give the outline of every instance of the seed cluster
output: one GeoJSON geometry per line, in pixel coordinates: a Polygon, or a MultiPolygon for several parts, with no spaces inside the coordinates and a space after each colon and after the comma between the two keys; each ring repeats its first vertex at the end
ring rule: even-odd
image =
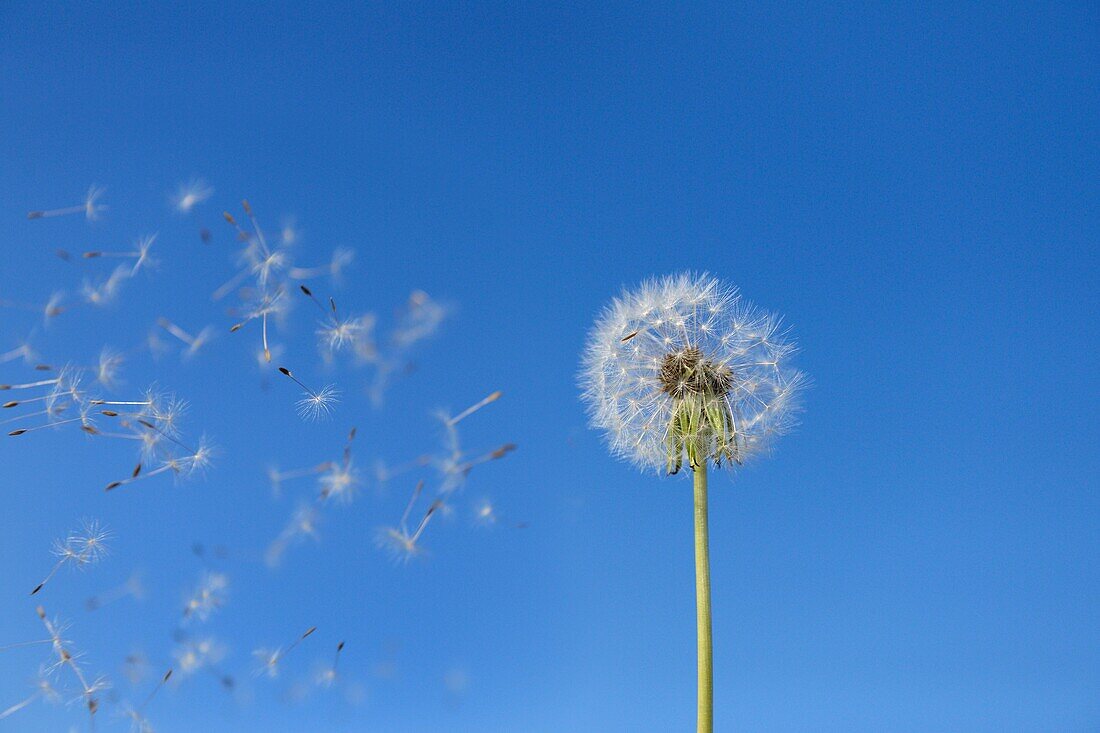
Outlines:
{"type": "Polygon", "coordinates": [[[681,399],[689,395],[702,395],[723,396],[728,394],[733,383],[733,373],[729,368],[704,358],[701,350],[695,347],[687,347],[667,354],[662,361],[658,375],[662,391],[674,398],[681,399]]]}

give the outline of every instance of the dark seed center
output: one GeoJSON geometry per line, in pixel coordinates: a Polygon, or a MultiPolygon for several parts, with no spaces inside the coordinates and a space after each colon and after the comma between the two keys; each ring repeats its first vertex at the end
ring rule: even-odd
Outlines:
{"type": "Polygon", "coordinates": [[[691,395],[706,395],[723,396],[728,393],[732,385],[733,377],[732,371],[726,366],[717,364],[704,358],[702,352],[694,347],[687,347],[678,351],[668,353],[662,361],[658,375],[662,391],[675,398],[682,398],[691,395]]]}

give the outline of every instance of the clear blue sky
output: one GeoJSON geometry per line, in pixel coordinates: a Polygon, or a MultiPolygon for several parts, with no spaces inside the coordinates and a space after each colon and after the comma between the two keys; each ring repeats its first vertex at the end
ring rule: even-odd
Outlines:
{"type": "MultiPolygon", "coordinates": [[[[122,699],[141,700],[152,682],[129,686],[122,657],[139,649],[160,669],[168,662],[183,596],[202,570],[191,543],[225,544],[230,600],[204,627],[229,647],[224,665],[242,678],[236,697],[202,674],[163,690],[146,711],[158,731],[684,731],[694,724],[694,626],[690,483],[646,476],[612,460],[586,424],[574,387],[578,352],[595,312],[626,283],[682,269],[709,270],[788,319],[813,382],[802,427],[768,460],[711,483],[717,718],[720,731],[1093,731],[1100,728],[1100,512],[1096,413],[1100,40],[1096,5],[877,4],[818,9],[590,4],[573,6],[409,5],[88,4],[62,9],[8,1],[0,10],[0,298],[38,303],[106,265],[52,254],[115,246],[157,231],[160,268],[129,282],[114,307],[63,314],[35,343],[50,361],[88,363],[105,343],[124,350],[140,344],[158,316],[219,331],[198,359],[133,357],[124,375],[135,390],[153,379],[191,400],[188,433],[209,432],[222,452],[204,482],[150,481],[107,495],[101,486],[133,464],[127,449],[61,430],[0,440],[0,645],[42,637],[28,591],[48,568],[50,541],[90,515],[114,529],[113,556],[89,572],[59,574],[39,599],[74,624],[69,634],[122,699]],[[312,344],[312,316],[300,302],[284,344],[297,372],[341,384],[347,394],[331,422],[307,425],[294,416],[290,384],[261,380],[252,355],[256,331],[228,334],[232,318],[208,294],[232,273],[233,241],[217,213],[245,196],[269,226],[296,215],[303,264],[344,245],[359,253],[339,289],[317,280],[316,290],[385,321],[415,287],[454,305],[454,314],[377,411],[360,392],[366,376],[349,368],[325,375],[312,344]],[[468,422],[471,448],[515,441],[518,452],[473,474],[454,518],[429,527],[430,557],[401,568],[372,546],[373,529],[399,516],[411,478],[327,514],[320,542],[295,548],[276,572],[257,560],[308,485],[274,502],[264,479],[264,465],[307,466],[338,454],[346,429],[359,425],[359,456],[398,461],[435,445],[434,407],[460,408],[497,388],[506,397],[468,422]],[[344,638],[343,670],[367,695],[355,706],[338,689],[290,701],[289,690],[344,638]],[[285,642],[316,624],[276,682],[250,677],[251,648],[285,642]],[[105,218],[27,221],[27,210],[77,203],[91,182],[107,185],[105,218]],[[87,613],[84,598],[121,581],[142,567],[149,595],[87,613]],[[197,174],[217,190],[193,220],[174,215],[166,197],[197,174]],[[494,499],[503,521],[488,531],[470,526],[468,506],[483,495],[494,499]],[[195,233],[201,222],[215,233],[207,245],[195,233]]],[[[24,697],[44,649],[0,651],[0,710],[24,697]]],[[[0,731],[53,731],[87,723],[79,708],[35,704],[0,723],[0,731]]],[[[0,352],[12,347],[36,325],[34,314],[0,309],[0,352]]],[[[26,367],[0,364],[0,382],[23,378],[26,367]]],[[[126,729],[106,705],[99,729],[126,729]]]]}

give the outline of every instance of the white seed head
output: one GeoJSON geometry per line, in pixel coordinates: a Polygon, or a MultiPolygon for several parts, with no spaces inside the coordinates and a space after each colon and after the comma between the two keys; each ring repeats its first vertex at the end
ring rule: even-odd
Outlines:
{"type": "Polygon", "coordinates": [[[793,427],[798,394],[807,380],[787,362],[796,349],[780,328],[780,319],[745,302],[736,290],[707,275],[684,274],[648,281],[614,299],[599,316],[588,338],[578,379],[593,427],[603,431],[613,454],[645,469],[677,471],[685,451],[690,461],[738,464],[767,448],[772,439],[793,427]]]}

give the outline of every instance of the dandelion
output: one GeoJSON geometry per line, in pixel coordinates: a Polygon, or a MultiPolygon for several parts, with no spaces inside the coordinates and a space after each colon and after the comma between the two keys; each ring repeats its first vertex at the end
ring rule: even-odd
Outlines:
{"type": "Polygon", "coordinates": [[[36,355],[29,343],[23,343],[15,348],[5,352],[0,353],[0,364],[9,362],[18,359],[23,359],[27,364],[35,360],[36,355]]]}
{"type": "Polygon", "coordinates": [[[39,593],[42,589],[63,566],[77,567],[82,569],[96,563],[108,554],[107,542],[111,537],[111,533],[100,526],[96,520],[84,520],[81,529],[54,543],[53,553],[58,559],[54,566],[43,580],[31,591],[31,596],[39,593]]]}
{"type": "Polygon", "coordinates": [[[454,416],[441,411],[437,415],[445,430],[445,449],[443,454],[432,460],[441,476],[440,495],[448,495],[463,486],[470,472],[475,466],[504,457],[517,448],[513,443],[505,444],[480,456],[470,459],[462,449],[458,428],[459,423],[500,398],[503,392],[496,391],[454,416]]]}
{"type": "Polygon", "coordinates": [[[179,214],[189,214],[195,206],[205,201],[215,192],[200,178],[195,178],[185,184],[180,184],[175,195],[170,197],[171,204],[179,214]]]}
{"type": "Polygon", "coordinates": [[[132,259],[134,262],[129,271],[129,276],[134,277],[142,266],[150,267],[156,263],[149,257],[149,253],[158,235],[154,234],[137,239],[134,250],[126,251],[105,251],[97,250],[83,252],[83,259],[113,258],[118,259],[132,259]]]}
{"type": "Polygon", "coordinates": [[[446,419],[446,424],[450,427],[452,427],[462,420],[489,404],[496,401],[502,396],[502,392],[497,391],[492,393],[480,401],[469,407],[461,412],[456,416],[452,417],[446,419]]]}
{"type": "Polygon", "coordinates": [[[209,340],[213,335],[214,331],[212,327],[208,326],[202,329],[198,335],[192,335],[174,323],[163,317],[160,317],[157,322],[160,327],[179,340],[185,345],[184,356],[188,358],[197,353],[209,340]]]}
{"type": "Polygon", "coordinates": [[[64,300],[65,295],[63,291],[54,291],[42,309],[43,320],[47,324],[54,318],[64,312],[65,308],[62,304],[64,300]]]}
{"type": "Polygon", "coordinates": [[[297,243],[301,235],[294,217],[287,217],[282,220],[280,227],[280,239],[281,243],[284,247],[288,247],[297,243]]]}
{"type": "MultiPolygon", "coordinates": [[[[52,318],[61,314],[65,309],[62,305],[64,298],[64,291],[54,291],[44,305],[0,299],[0,307],[42,314],[43,318],[43,323],[48,326],[52,318]]],[[[34,358],[29,346],[25,345],[13,351],[0,353],[0,364],[22,356],[28,360],[34,358]]]]}
{"type": "Polygon", "coordinates": [[[338,400],[339,392],[334,385],[327,385],[321,389],[316,391],[312,389],[295,377],[291,371],[284,367],[279,367],[278,370],[297,384],[304,390],[305,396],[296,403],[296,407],[299,414],[303,419],[316,420],[329,417],[333,411],[333,406],[338,400]]]}
{"type": "MultiPolygon", "coordinates": [[[[161,437],[184,449],[186,454],[170,454],[161,459],[161,464],[153,470],[143,472],[144,464],[139,462],[133,470],[130,477],[110,482],[105,488],[106,491],[111,491],[119,487],[160,475],[170,471],[177,476],[189,476],[203,473],[211,463],[215,450],[206,437],[202,436],[196,448],[191,448],[151,422],[139,418],[138,423],[142,426],[157,433],[161,437]]],[[[150,450],[155,451],[159,440],[154,440],[150,450]]]]}
{"type": "Polygon", "coordinates": [[[320,477],[320,483],[322,487],[319,497],[320,502],[335,498],[339,502],[346,503],[350,502],[359,483],[358,471],[353,464],[351,449],[357,430],[353,427],[349,434],[341,462],[330,462],[327,469],[320,477]]]}
{"type": "Polygon", "coordinates": [[[92,282],[86,279],[81,288],[81,293],[86,303],[99,307],[105,306],[114,301],[121,289],[122,284],[131,276],[131,269],[123,265],[118,265],[107,278],[98,282],[92,282]]]}
{"type": "Polygon", "coordinates": [[[410,296],[405,311],[401,316],[396,330],[392,339],[399,348],[407,348],[419,341],[434,335],[447,315],[447,308],[430,297],[425,291],[416,290],[410,296]]]}
{"type": "Polygon", "coordinates": [[[202,576],[198,585],[185,602],[183,613],[184,619],[196,619],[200,621],[206,621],[211,614],[223,606],[226,602],[229,582],[227,576],[221,573],[207,572],[202,576]]]}
{"type": "Polygon", "coordinates": [[[222,661],[225,655],[225,647],[211,636],[202,638],[186,640],[174,650],[173,655],[175,662],[173,669],[185,677],[205,669],[211,670],[222,661]]]}
{"type": "Polygon", "coordinates": [[[125,582],[87,599],[85,605],[86,609],[90,611],[98,610],[104,606],[129,597],[139,600],[143,599],[145,595],[145,587],[140,572],[135,571],[125,582]]]}
{"type": "MultiPolygon", "coordinates": [[[[354,259],[354,251],[346,248],[337,248],[333,252],[328,264],[316,267],[289,267],[288,276],[295,280],[303,280],[326,276],[339,280],[341,273],[354,259]]],[[[293,244],[299,235],[296,230],[284,227],[282,240],[284,244],[293,244]]]]}
{"type": "Polygon", "coordinates": [[[260,648],[253,651],[253,656],[258,664],[256,675],[265,675],[272,679],[279,675],[279,665],[286,656],[304,640],[316,631],[316,627],[311,627],[286,648],[260,648]]]}
{"type": "Polygon", "coordinates": [[[317,333],[326,360],[333,358],[336,353],[348,346],[353,346],[368,338],[373,329],[375,320],[373,315],[340,318],[334,298],[329,298],[329,308],[325,308],[308,287],[300,284],[299,288],[323,314],[324,320],[317,333]]]}
{"type": "Polygon", "coordinates": [[[326,473],[332,469],[334,465],[330,460],[325,462],[306,468],[283,471],[274,466],[269,467],[266,473],[274,496],[277,498],[282,494],[282,486],[284,482],[326,473]]]}
{"type": "Polygon", "coordinates": [[[101,351],[95,370],[97,382],[107,389],[114,389],[120,384],[119,373],[125,361],[125,357],[122,353],[105,346],[101,351]]]}
{"type": "Polygon", "coordinates": [[[37,606],[36,612],[51,638],[57,660],[52,666],[52,670],[68,669],[79,684],[80,692],[90,716],[93,720],[99,704],[96,695],[110,687],[109,681],[104,677],[95,678],[90,680],[78,662],[79,654],[73,654],[62,637],[64,625],[55,620],[50,620],[42,606],[37,606]]]}
{"type": "Polygon", "coordinates": [[[492,502],[488,499],[483,499],[474,504],[474,517],[475,523],[481,526],[490,526],[497,523],[498,515],[492,502]]]}
{"type": "Polygon", "coordinates": [[[108,207],[97,203],[105,189],[94,185],[89,188],[84,200],[80,205],[49,210],[39,210],[28,212],[27,219],[33,219],[48,218],[79,213],[83,213],[88,221],[93,221],[97,219],[100,212],[105,211],[108,207]]]}
{"type": "Polygon", "coordinates": [[[315,676],[315,681],[317,686],[327,688],[331,687],[337,682],[338,676],[338,669],[340,657],[345,645],[345,641],[340,641],[337,646],[335,654],[331,665],[324,666],[319,670],[315,676]]]}
{"type": "Polygon", "coordinates": [[[407,562],[412,558],[423,554],[424,550],[418,543],[431,518],[441,507],[443,503],[441,499],[436,499],[429,507],[415,530],[410,533],[407,523],[410,512],[417,501],[423,489],[424,482],[420,480],[414,489],[405,510],[397,527],[381,527],[376,532],[376,543],[379,548],[389,553],[394,560],[400,562],[407,562]]]}
{"type": "Polygon", "coordinates": [[[134,707],[127,705],[122,708],[121,713],[123,716],[131,721],[131,733],[154,733],[154,729],[146,717],[144,711],[148,706],[159,691],[171,678],[173,674],[173,670],[170,667],[140,706],[134,707]]]}
{"type": "Polygon", "coordinates": [[[235,332],[241,329],[246,323],[257,318],[261,320],[262,352],[264,362],[271,363],[272,353],[268,340],[268,319],[269,315],[281,313],[283,307],[280,301],[284,291],[279,287],[273,292],[263,294],[258,303],[246,316],[243,320],[230,328],[230,332],[235,332]]]}
{"type": "Polygon", "coordinates": [[[54,687],[46,671],[41,669],[39,675],[35,682],[35,690],[30,696],[0,712],[0,720],[7,718],[36,701],[41,699],[49,703],[60,703],[62,699],[60,695],[54,687]]]}
{"type": "Polygon", "coordinates": [[[796,347],[785,338],[779,319],[744,302],[737,293],[710,276],[685,274],[646,282],[635,291],[625,291],[604,310],[589,334],[579,379],[593,426],[605,432],[612,453],[645,469],[677,474],[686,456],[694,477],[698,660],[698,731],[709,733],[713,728],[710,592],[707,514],[707,465],[736,466],[767,449],[772,439],[790,429],[805,376],[787,364],[796,347]]]}
{"type": "Polygon", "coordinates": [[[284,552],[289,545],[307,538],[317,539],[318,535],[317,529],[320,519],[320,512],[315,504],[303,504],[296,509],[292,515],[290,520],[277,538],[271,544],[265,552],[265,562],[270,568],[278,565],[284,552]]]}

